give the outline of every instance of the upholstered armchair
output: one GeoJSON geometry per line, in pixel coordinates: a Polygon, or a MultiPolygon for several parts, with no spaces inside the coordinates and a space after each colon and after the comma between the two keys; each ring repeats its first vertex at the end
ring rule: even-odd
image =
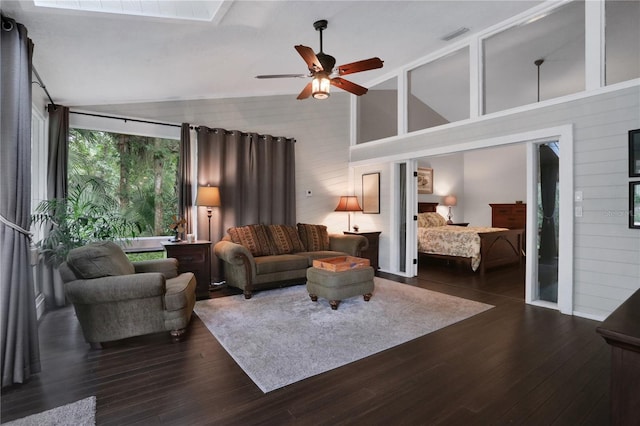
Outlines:
{"type": "Polygon", "coordinates": [[[67,261],[60,266],[60,272],[65,285],[66,298],[73,304],[86,341],[94,347],[101,347],[101,343],[145,334],[167,331],[176,339],[180,338],[189,323],[195,302],[196,281],[192,272],[177,274],[178,261],[172,258],[131,263],[121,248],[113,242],[97,242],[70,251],[67,261]]]}

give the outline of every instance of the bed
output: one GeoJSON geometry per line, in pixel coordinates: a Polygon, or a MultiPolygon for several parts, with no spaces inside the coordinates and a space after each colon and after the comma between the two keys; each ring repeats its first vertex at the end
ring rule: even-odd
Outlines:
{"type": "Polygon", "coordinates": [[[468,262],[473,271],[478,271],[482,275],[489,269],[494,267],[515,264],[522,265],[524,229],[493,228],[487,227],[470,227],[447,225],[445,219],[435,211],[438,203],[418,203],[418,233],[417,237],[419,254],[423,256],[468,262]]]}

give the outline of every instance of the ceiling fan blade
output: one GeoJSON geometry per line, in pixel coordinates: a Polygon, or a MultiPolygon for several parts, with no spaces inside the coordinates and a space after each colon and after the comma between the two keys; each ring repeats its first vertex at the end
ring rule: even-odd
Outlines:
{"type": "Polygon", "coordinates": [[[339,75],[345,75],[365,71],[384,67],[383,66],[383,61],[377,57],[372,58],[355,62],[339,66],[338,69],[339,75]]]}
{"type": "Polygon", "coordinates": [[[309,82],[300,93],[297,98],[299,100],[305,99],[311,96],[312,92],[312,84],[313,83],[309,82]]]}
{"type": "Polygon", "coordinates": [[[310,76],[306,74],[275,74],[273,75],[261,75],[255,76],[255,78],[260,79],[265,79],[284,78],[304,78],[310,76]]]}
{"type": "Polygon", "coordinates": [[[322,71],[323,68],[314,51],[309,47],[301,45],[296,45],[295,48],[302,57],[306,63],[310,72],[322,71]]]}
{"type": "Polygon", "coordinates": [[[339,77],[334,77],[336,78],[331,79],[331,84],[341,89],[349,92],[358,96],[365,95],[368,91],[368,89],[362,86],[361,86],[339,77]]]}

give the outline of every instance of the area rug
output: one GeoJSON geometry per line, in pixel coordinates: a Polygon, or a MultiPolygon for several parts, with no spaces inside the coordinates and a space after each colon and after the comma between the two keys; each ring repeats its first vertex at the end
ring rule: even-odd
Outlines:
{"type": "Polygon", "coordinates": [[[358,360],[445,327],[485,311],[493,306],[439,293],[376,277],[374,294],[368,303],[361,296],[343,300],[336,311],[330,309],[329,302],[321,298],[315,303],[311,301],[304,285],[258,292],[248,301],[241,295],[197,301],[194,311],[220,343],[261,390],[265,393],[358,360]]]}
{"type": "Polygon", "coordinates": [[[1,424],[11,426],[65,426],[69,425],[80,426],[95,426],[96,397],[92,396],[63,406],[32,415],[6,423],[1,424]]]}

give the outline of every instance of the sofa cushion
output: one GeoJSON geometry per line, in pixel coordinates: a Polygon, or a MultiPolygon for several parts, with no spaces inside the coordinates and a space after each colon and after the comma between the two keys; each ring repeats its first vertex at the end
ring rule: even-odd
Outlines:
{"type": "Polygon", "coordinates": [[[263,256],[255,259],[256,271],[256,275],[261,275],[292,270],[303,269],[307,268],[309,266],[307,257],[292,254],[281,255],[263,256]]]}
{"type": "Polygon", "coordinates": [[[307,252],[316,251],[329,250],[330,246],[330,241],[326,226],[322,225],[307,224],[297,223],[298,233],[307,252]]]}
{"type": "Polygon", "coordinates": [[[272,246],[274,251],[273,254],[287,254],[300,252],[305,250],[304,246],[298,235],[296,227],[289,225],[272,225],[267,226],[268,231],[271,238],[272,246]]]}
{"type": "Polygon", "coordinates": [[[249,225],[229,228],[228,233],[232,242],[242,245],[248,249],[253,256],[262,256],[271,255],[273,252],[267,230],[266,226],[259,224],[249,225]]]}
{"type": "Polygon", "coordinates": [[[308,266],[313,266],[313,260],[323,259],[328,258],[346,256],[351,256],[347,253],[338,251],[324,250],[326,251],[302,252],[296,253],[297,257],[298,256],[304,257],[308,259],[308,266]]]}
{"type": "Polygon", "coordinates": [[[120,246],[111,241],[100,241],[70,250],[67,259],[67,263],[77,277],[84,279],[90,279],[111,276],[127,275],[136,273],[134,267],[120,246]]]}

